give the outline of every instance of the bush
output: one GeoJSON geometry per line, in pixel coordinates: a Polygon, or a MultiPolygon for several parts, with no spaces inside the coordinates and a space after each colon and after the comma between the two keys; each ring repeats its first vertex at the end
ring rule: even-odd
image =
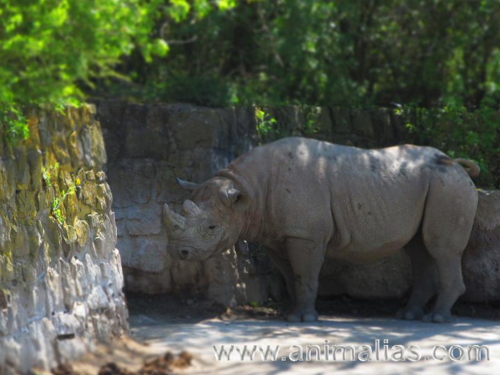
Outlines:
{"type": "MultiPolygon", "coordinates": [[[[215,8],[206,0],[118,0],[109,1],[89,0],[3,0],[0,5],[0,121],[6,125],[6,133],[2,136],[12,143],[28,136],[27,125],[20,113],[21,106],[28,104],[55,107],[66,105],[78,105],[84,94],[94,88],[96,81],[112,77],[129,80],[132,72],[119,73],[115,68],[124,56],[133,54],[145,65],[153,60],[154,56],[165,56],[169,48],[159,29],[164,22],[173,23],[180,22],[193,12],[200,18],[215,8]]],[[[226,0],[218,0],[219,8],[229,8],[233,2],[226,0]]]]}
{"type": "Polygon", "coordinates": [[[445,107],[441,109],[430,109],[409,107],[399,111],[400,115],[407,119],[406,126],[409,132],[408,142],[423,145],[433,146],[445,152],[452,157],[465,157],[476,161],[481,168],[481,174],[477,181],[478,186],[489,187],[500,187],[500,111],[489,107],[484,107],[472,112],[463,107],[445,107]]]}
{"type": "MultiPolygon", "coordinates": [[[[215,77],[228,83],[219,88],[224,91],[231,86],[233,103],[265,105],[299,104],[331,106],[388,105],[392,102],[428,108],[450,106],[474,109],[486,104],[498,106],[500,101],[500,2],[496,0],[391,0],[387,1],[317,0],[258,1],[240,0],[236,7],[226,12],[214,12],[201,19],[191,15],[188,22],[168,25],[168,39],[172,40],[171,51],[166,58],[154,59],[149,69],[141,69],[140,61],[128,63],[127,68],[133,67],[138,81],[152,85],[168,82],[171,77],[215,77]]],[[[183,81],[172,81],[171,86],[179,85],[172,93],[171,100],[184,99],[186,92],[196,91],[196,81],[186,87],[183,81]]],[[[205,83],[203,79],[197,78],[200,91],[205,83]]]]}

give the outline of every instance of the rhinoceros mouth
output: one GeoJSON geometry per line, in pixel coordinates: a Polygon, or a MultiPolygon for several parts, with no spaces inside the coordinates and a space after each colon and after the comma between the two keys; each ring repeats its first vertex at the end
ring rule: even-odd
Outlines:
{"type": "Polygon", "coordinates": [[[180,253],[182,256],[182,250],[187,250],[190,254],[186,256],[185,260],[202,261],[212,258],[218,253],[222,251],[222,250],[217,247],[212,250],[199,250],[192,247],[186,248],[183,247],[180,253]]]}
{"type": "Polygon", "coordinates": [[[222,250],[217,247],[212,251],[211,251],[210,255],[206,258],[208,259],[213,257],[218,253],[224,251],[222,250]]]}
{"type": "Polygon", "coordinates": [[[188,246],[182,246],[177,252],[178,257],[182,260],[195,259],[196,259],[198,252],[194,247],[188,246]]]}

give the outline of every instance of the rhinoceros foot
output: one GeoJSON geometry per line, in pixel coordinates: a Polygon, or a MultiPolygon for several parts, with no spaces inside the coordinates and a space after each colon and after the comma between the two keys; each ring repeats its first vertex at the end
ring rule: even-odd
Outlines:
{"type": "Polygon", "coordinates": [[[424,312],[422,308],[416,308],[410,309],[405,308],[398,310],[398,311],[396,315],[398,319],[407,320],[417,320],[421,319],[424,315],[424,312]]]}
{"type": "Polygon", "coordinates": [[[286,315],[286,320],[291,323],[306,322],[314,322],[318,320],[318,315],[316,311],[314,310],[308,310],[304,311],[300,310],[294,310],[294,311],[286,315]]]}
{"type": "Polygon", "coordinates": [[[441,323],[446,323],[451,322],[452,318],[451,314],[447,314],[437,313],[432,312],[430,313],[425,315],[422,319],[422,321],[426,322],[441,323]]]}

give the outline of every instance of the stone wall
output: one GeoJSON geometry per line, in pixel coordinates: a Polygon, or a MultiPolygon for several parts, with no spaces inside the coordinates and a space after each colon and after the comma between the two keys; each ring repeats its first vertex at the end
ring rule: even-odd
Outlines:
{"type": "Polygon", "coordinates": [[[64,114],[38,110],[28,112],[30,138],[14,147],[5,142],[5,125],[0,124],[0,373],[23,372],[31,368],[47,369],[67,360],[78,357],[94,347],[97,340],[107,340],[128,330],[128,315],[122,290],[123,284],[120,255],[116,248],[116,229],[114,215],[111,210],[112,196],[103,171],[106,155],[100,125],[95,119],[95,106],[85,106],[79,109],[69,109],[64,114]]]}
{"type": "Polygon", "coordinates": [[[107,166],[109,181],[114,197],[113,208],[115,212],[118,231],[118,245],[121,255],[125,278],[126,289],[133,292],[154,293],[177,293],[189,298],[199,295],[206,295],[210,298],[225,305],[230,305],[245,299],[245,289],[239,281],[241,277],[237,253],[232,249],[205,262],[190,263],[172,260],[165,249],[168,241],[162,221],[161,208],[167,202],[176,210],[189,195],[175,181],[176,177],[196,181],[206,180],[240,154],[249,149],[255,143],[252,137],[255,127],[255,120],[251,109],[233,109],[223,110],[181,105],[142,105],[116,101],[96,102],[100,121],[103,125],[103,132],[109,159],[107,166]]]}
{"type": "MultiPolygon", "coordinates": [[[[213,176],[217,170],[224,167],[232,160],[258,143],[287,135],[303,135],[336,143],[364,147],[382,147],[402,143],[409,138],[403,118],[389,109],[365,110],[351,110],[343,108],[305,108],[291,107],[269,108],[265,111],[277,120],[280,128],[269,133],[265,139],[255,131],[257,123],[255,108],[237,108],[217,109],[192,106],[159,104],[145,105],[115,101],[97,102],[98,115],[102,124],[109,159],[108,166],[109,182],[115,197],[114,205],[118,229],[118,247],[122,256],[127,290],[148,293],[177,293],[185,298],[191,298],[201,295],[227,305],[239,302],[265,302],[268,298],[281,299],[285,294],[283,280],[260,247],[239,242],[236,247],[205,262],[186,262],[172,260],[166,252],[167,238],[161,219],[161,205],[166,202],[176,209],[190,195],[181,189],[175,180],[175,176],[199,183],[213,176]]],[[[410,289],[411,271],[408,258],[402,252],[394,256],[371,264],[361,266],[338,262],[326,262],[321,274],[320,293],[324,295],[346,295],[362,298],[401,298],[410,289]]],[[[500,260],[500,238],[496,238],[500,225],[489,226],[484,223],[500,223],[500,208],[496,199],[497,195],[481,193],[481,214],[465,256],[464,272],[468,289],[465,299],[485,301],[500,299],[498,264],[500,260]],[[487,292],[481,290],[483,281],[492,287],[487,292]]]]}

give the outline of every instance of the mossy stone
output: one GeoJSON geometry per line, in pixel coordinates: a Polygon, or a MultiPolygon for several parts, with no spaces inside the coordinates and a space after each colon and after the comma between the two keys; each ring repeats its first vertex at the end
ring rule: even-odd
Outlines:
{"type": "Polygon", "coordinates": [[[13,255],[16,257],[24,257],[28,255],[30,250],[28,240],[28,233],[25,226],[22,224],[18,224],[13,231],[14,242],[13,255]]]}
{"type": "Polygon", "coordinates": [[[60,164],[69,164],[71,161],[70,155],[65,140],[62,135],[57,137],[55,141],[53,142],[52,149],[56,157],[60,164]]]}
{"type": "Polygon", "coordinates": [[[39,221],[37,220],[34,225],[31,225],[27,226],[28,238],[28,242],[31,256],[36,256],[39,254],[39,250],[42,243],[42,237],[39,230],[40,226],[39,221]]]}
{"type": "Polygon", "coordinates": [[[35,202],[35,194],[33,191],[25,190],[21,190],[16,196],[16,202],[18,210],[18,216],[21,221],[32,225],[37,215],[37,208],[35,202]]]}
{"type": "Polygon", "coordinates": [[[88,223],[82,220],[77,220],[74,227],[76,231],[77,238],[77,242],[80,247],[84,247],[88,241],[89,237],[90,229],[88,223]]]}
{"type": "Polygon", "coordinates": [[[30,169],[31,180],[32,186],[34,190],[38,190],[42,188],[43,173],[42,152],[38,149],[30,149],[28,152],[28,161],[30,169]]]}
{"type": "Polygon", "coordinates": [[[3,159],[0,158],[0,201],[6,201],[10,199],[14,195],[16,188],[15,181],[16,171],[15,164],[13,160],[9,158],[3,159]]]}
{"type": "Polygon", "coordinates": [[[50,259],[57,258],[59,257],[62,251],[62,238],[61,229],[58,223],[53,217],[49,216],[46,222],[46,226],[44,227],[46,236],[46,243],[48,244],[48,248],[46,248],[47,254],[50,259]]]}

